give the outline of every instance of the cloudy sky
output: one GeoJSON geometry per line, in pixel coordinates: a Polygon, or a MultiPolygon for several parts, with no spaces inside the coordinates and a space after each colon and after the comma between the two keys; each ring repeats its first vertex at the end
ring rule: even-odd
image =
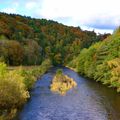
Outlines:
{"type": "Polygon", "coordinates": [[[120,6],[119,2],[120,0],[0,0],[0,11],[3,12],[11,13],[15,13],[19,14],[33,17],[38,18],[42,18],[51,19],[57,21],[66,25],[73,26],[79,26],[83,29],[92,30],[96,30],[94,31],[102,33],[107,32],[105,33],[110,32],[112,33],[115,28],[120,25],[120,6]]]}

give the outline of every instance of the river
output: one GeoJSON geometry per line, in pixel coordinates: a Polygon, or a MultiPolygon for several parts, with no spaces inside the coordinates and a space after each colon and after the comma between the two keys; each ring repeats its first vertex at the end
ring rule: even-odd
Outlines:
{"type": "Polygon", "coordinates": [[[49,88],[51,81],[54,75],[57,68],[53,68],[51,69],[38,80],[35,85],[31,92],[31,97],[27,103],[25,105],[19,116],[19,120],[120,120],[120,94],[116,93],[116,91],[103,85],[92,80],[89,80],[80,76],[80,75],[73,71],[67,68],[63,67],[63,72],[74,79],[77,83],[77,87],[68,91],[66,95],[64,96],[54,93],[51,92],[49,88]]]}

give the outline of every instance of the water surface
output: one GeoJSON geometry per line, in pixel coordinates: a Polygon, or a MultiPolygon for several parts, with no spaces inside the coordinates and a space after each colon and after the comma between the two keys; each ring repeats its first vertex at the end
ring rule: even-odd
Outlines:
{"type": "Polygon", "coordinates": [[[42,76],[40,80],[37,81],[32,91],[31,92],[31,97],[30,99],[24,107],[20,114],[20,120],[120,120],[120,94],[116,93],[116,91],[105,86],[92,80],[88,80],[82,77],[75,72],[67,68],[62,68],[65,74],[66,74],[74,79],[77,83],[77,87],[67,92],[66,96],[62,96],[58,94],[54,93],[51,92],[49,88],[52,79],[55,73],[56,69],[57,68],[52,68],[49,72],[42,76]]]}

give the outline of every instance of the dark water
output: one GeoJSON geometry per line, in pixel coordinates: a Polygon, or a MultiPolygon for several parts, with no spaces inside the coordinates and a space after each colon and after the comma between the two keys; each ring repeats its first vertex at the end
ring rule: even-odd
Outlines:
{"type": "Polygon", "coordinates": [[[75,79],[78,85],[77,88],[75,88],[69,91],[66,95],[67,96],[61,96],[58,94],[53,93],[49,90],[49,86],[52,79],[55,73],[56,69],[57,68],[53,68],[47,73],[39,80],[37,81],[35,86],[31,92],[31,98],[25,106],[20,114],[20,120],[120,120],[120,94],[118,94],[112,89],[108,88],[104,86],[99,83],[97,83],[92,80],[88,80],[84,78],[83,78],[73,71],[69,69],[65,68],[63,68],[64,73],[75,79]]]}

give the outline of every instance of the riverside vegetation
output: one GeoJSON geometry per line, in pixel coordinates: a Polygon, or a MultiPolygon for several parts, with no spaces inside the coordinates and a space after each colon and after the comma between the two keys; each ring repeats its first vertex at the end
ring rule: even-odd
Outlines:
{"type": "Polygon", "coordinates": [[[97,81],[99,81],[111,87],[117,88],[117,91],[120,92],[120,28],[119,28],[115,30],[114,33],[103,41],[102,42],[98,42],[91,46],[87,49],[85,48],[80,52],[79,56],[75,58],[71,63],[70,61],[69,67],[73,67],[74,68],[82,75],[84,75],[97,81]]]}
{"type": "Polygon", "coordinates": [[[71,78],[66,75],[64,75],[61,69],[58,69],[56,73],[56,74],[53,79],[50,87],[51,91],[56,92],[62,95],[65,95],[67,91],[71,89],[72,88],[76,87],[77,85],[77,83],[71,78]]]}
{"type": "Polygon", "coordinates": [[[17,112],[24,104],[30,96],[29,91],[33,86],[38,77],[45,73],[51,66],[51,64],[50,60],[45,60],[40,66],[36,68],[36,67],[32,69],[26,70],[25,69],[21,67],[17,69],[12,70],[8,70],[6,64],[1,62],[0,65],[0,120],[10,120],[14,118],[17,112]]]}

